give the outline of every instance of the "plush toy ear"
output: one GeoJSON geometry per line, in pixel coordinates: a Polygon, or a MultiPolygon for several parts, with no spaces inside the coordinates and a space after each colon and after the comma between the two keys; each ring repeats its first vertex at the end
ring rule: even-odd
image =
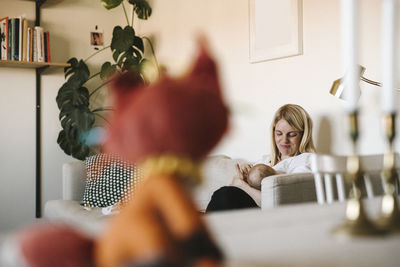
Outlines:
{"type": "Polygon", "coordinates": [[[218,78],[216,64],[209,54],[205,40],[199,40],[200,52],[188,74],[180,79],[172,79],[165,76],[155,84],[146,87],[141,85],[142,89],[124,98],[125,88],[130,89],[129,85],[132,84],[131,77],[126,77],[115,87],[120,87],[119,101],[124,104],[116,105],[113,119],[110,123],[105,149],[109,152],[121,155],[131,161],[136,162],[144,159],[150,155],[171,154],[190,158],[196,160],[202,159],[218,142],[227,128],[228,120],[227,109],[221,96],[221,91],[218,78]]]}
{"type": "Polygon", "coordinates": [[[138,72],[128,71],[129,72],[119,73],[114,76],[111,81],[111,85],[115,99],[115,106],[119,108],[123,108],[128,101],[127,100],[131,101],[130,96],[136,92],[143,87],[144,83],[143,79],[138,72]]]}
{"type": "Polygon", "coordinates": [[[220,97],[221,95],[220,86],[219,86],[217,69],[216,65],[214,61],[209,54],[208,43],[204,36],[200,36],[198,39],[199,51],[198,56],[195,62],[191,71],[187,77],[187,79],[197,79],[201,80],[204,85],[207,85],[201,87],[204,88],[210,89],[216,92],[220,97]]]}

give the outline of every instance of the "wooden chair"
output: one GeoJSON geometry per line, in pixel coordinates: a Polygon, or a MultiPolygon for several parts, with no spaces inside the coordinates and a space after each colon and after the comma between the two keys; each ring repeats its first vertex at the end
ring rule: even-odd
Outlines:
{"type": "MultiPolygon", "coordinates": [[[[312,158],[312,170],[314,174],[314,179],[318,204],[331,203],[336,200],[343,201],[348,197],[350,185],[345,179],[347,156],[337,156],[331,155],[315,154],[312,158]]],[[[362,196],[370,198],[382,194],[385,188],[385,184],[382,176],[383,158],[383,154],[371,155],[360,156],[360,167],[364,174],[361,190],[362,196]]],[[[398,154],[396,156],[396,168],[400,167],[398,154]]]]}

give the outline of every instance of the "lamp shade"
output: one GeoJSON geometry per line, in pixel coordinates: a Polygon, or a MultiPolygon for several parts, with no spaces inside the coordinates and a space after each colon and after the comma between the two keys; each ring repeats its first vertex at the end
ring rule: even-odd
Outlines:
{"type": "MultiPolygon", "coordinates": [[[[343,99],[345,100],[344,93],[344,78],[340,78],[336,80],[335,80],[332,85],[330,89],[329,93],[338,98],[343,99]]],[[[363,75],[365,71],[365,67],[361,66],[359,66],[360,73],[359,78],[364,81],[366,81],[363,79],[363,75]]],[[[358,89],[358,98],[361,94],[361,90],[359,86],[358,89]]]]}

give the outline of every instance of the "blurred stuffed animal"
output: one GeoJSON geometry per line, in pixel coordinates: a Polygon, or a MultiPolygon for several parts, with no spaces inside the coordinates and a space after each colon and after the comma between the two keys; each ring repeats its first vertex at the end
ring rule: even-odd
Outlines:
{"type": "Polygon", "coordinates": [[[93,254],[94,240],[90,237],[69,225],[56,222],[50,222],[45,221],[28,225],[11,235],[7,236],[4,240],[0,240],[0,267],[85,267],[94,266],[93,259],[93,254]]]}
{"type": "Polygon", "coordinates": [[[200,53],[191,71],[181,79],[162,78],[159,82],[151,86],[146,86],[140,83],[140,79],[132,73],[125,73],[115,79],[112,86],[115,94],[115,109],[108,133],[108,139],[105,145],[107,152],[116,153],[133,162],[139,163],[143,170],[145,177],[134,197],[111,222],[109,226],[96,242],[95,249],[95,260],[98,267],[131,266],[218,266],[222,259],[222,254],[212,240],[202,218],[188,192],[186,185],[201,182],[199,163],[219,141],[227,129],[228,119],[228,111],[222,99],[217,73],[216,65],[209,55],[204,40],[200,40],[200,53]]]}

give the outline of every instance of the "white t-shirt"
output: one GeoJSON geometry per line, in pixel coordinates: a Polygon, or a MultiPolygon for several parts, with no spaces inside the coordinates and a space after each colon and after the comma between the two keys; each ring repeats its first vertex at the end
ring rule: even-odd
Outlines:
{"type": "MultiPolygon", "coordinates": [[[[311,155],[314,153],[302,153],[302,154],[295,156],[291,157],[281,161],[274,166],[271,166],[275,170],[280,173],[288,173],[288,174],[292,173],[311,172],[311,155]]],[[[258,161],[254,164],[265,164],[270,166],[270,158],[269,155],[264,155],[261,160],[258,161]]]]}

